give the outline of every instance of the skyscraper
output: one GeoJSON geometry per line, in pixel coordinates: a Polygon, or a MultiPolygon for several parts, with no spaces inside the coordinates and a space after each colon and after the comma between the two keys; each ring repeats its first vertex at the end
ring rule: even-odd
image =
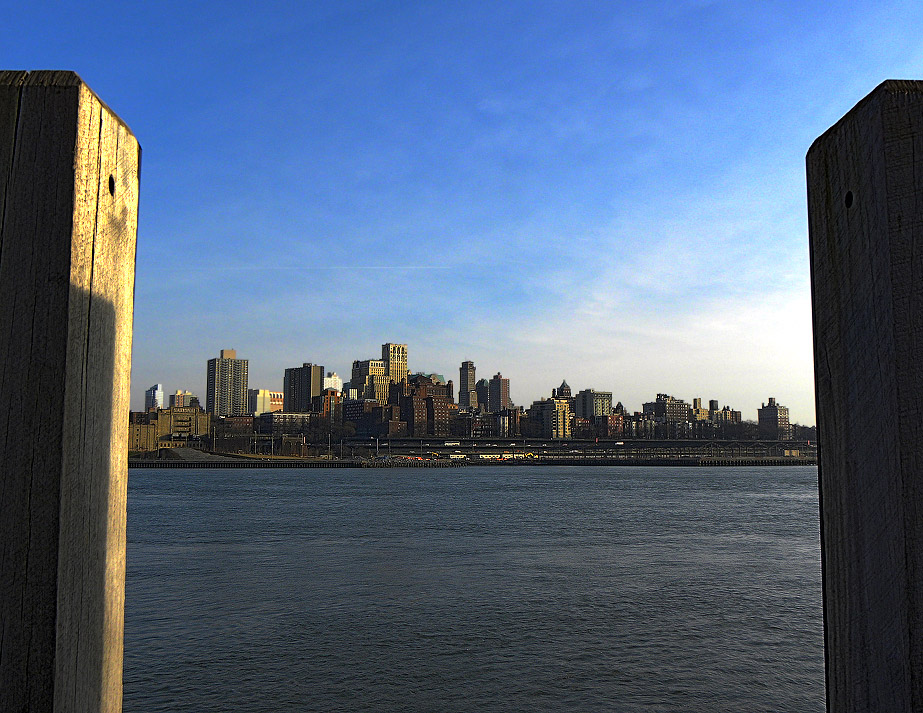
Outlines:
{"type": "Polygon", "coordinates": [[[164,390],[162,384],[156,384],[145,391],[145,411],[164,408],[165,404],[164,399],[164,390]]]}
{"type": "Polygon", "coordinates": [[[475,391],[476,378],[475,375],[475,364],[471,361],[463,361],[459,370],[460,376],[458,394],[458,403],[460,411],[471,408],[471,392],[475,391]]]}
{"type": "Polygon", "coordinates": [[[301,367],[286,368],[284,373],[283,390],[283,408],[284,412],[303,413],[310,412],[312,408],[312,402],[315,397],[320,396],[323,391],[324,367],[305,362],[301,367]]]}
{"type": "Polygon", "coordinates": [[[358,360],[353,362],[349,387],[357,389],[359,399],[376,399],[382,406],[388,402],[388,387],[391,382],[398,383],[408,378],[408,352],[406,344],[386,343],[381,347],[382,359],[358,360]]]}
{"type": "Polygon", "coordinates": [[[382,360],[385,365],[387,375],[390,381],[397,383],[408,377],[408,350],[406,344],[387,343],[382,345],[382,360]]]}
{"type": "Polygon", "coordinates": [[[476,396],[479,409],[483,412],[489,412],[489,384],[488,380],[481,378],[475,385],[476,396]]]}
{"type": "Polygon", "coordinates": [[[236,351],[232,349],[220,350],[220,356],[207,361],[206,410],[215,415],[246,415],[248,407],[248,360],[236,358],[236,351]]]}
{"type": "Polygon", "coordinates": [[[488,411],[493,413],[505,410],[510,407],[509,388],[509,379],[505,378],[498,372],[489,382],[488,399],[488,411]]]}

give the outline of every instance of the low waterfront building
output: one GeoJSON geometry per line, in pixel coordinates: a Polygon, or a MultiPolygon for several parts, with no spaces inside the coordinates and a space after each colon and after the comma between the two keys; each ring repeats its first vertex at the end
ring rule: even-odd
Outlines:
{"type": "Polygon", "coordinates": [[[495,416],[497,423],[497,435],[502,438],[511,437],[515,437],[520,435],[520,420],[522,412],[520,408],[515,408],[511,406],[499,412],[495,416]]]}
{"type": "Polygon", "coordinates": [[[157,429],[155,424],[131,423],[129,425],[128,452],[140,452],[157,450],[158,446],[157,429]]]}
{"type": "Polygon", "coordinates": [[[597,416],[596,419],[597,430],[600,437],[605,438],[618,438],[623,436],[624,420],[624,411],[615,411],[605,416],[597,416]]]}
{"type": "Polygon", "coordinates": [[[257,427],[260,433],[276,436],[307,433],[317,426],[324,417],[318,412],[297,412],[275,411],[261,414],[257,419],[257,427]]]}
{"type": "Polygon", "coordinates": [[[342,420],[342,401],[341,392],[334,388],[326,388],[319,396],[315,397],[312,403],[312,410],[319,413],[325,418],[334,423],[340,423],[342,420]]]}
{"type": "Polygon", "coordinates": [[[277,392],[264,389],[248,389],[248,410],[251,415],[257,416],[263,413],[283,410],[283,405],[284,397],[283,392],[277,392]]]}
{"type": "Polygon", "coordinates": [[[172,441],[181,440],[196,440],[210,436],[213,415],[196,406],[184,406],[161,409],[151,415],[151,422],[156,425],[158,440],[168,439],[172,441]]]}

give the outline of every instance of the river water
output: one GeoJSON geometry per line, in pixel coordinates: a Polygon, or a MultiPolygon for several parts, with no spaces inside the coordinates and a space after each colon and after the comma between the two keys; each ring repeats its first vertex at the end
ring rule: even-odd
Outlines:
{"type": "Polygon", "coordinates": [[[517,466],[417,469],[132,470],[129,478],[124,697],[125,713],[233,711],[734,711],[825,711],[816,468],[674,468],[517,466]]]}

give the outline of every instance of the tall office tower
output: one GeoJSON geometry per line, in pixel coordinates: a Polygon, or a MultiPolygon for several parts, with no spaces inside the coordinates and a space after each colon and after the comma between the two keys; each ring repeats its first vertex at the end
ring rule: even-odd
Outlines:
{"type": "Polygon", "coordinates": [[[471,392],[475,390],[476,377],[475,376],[475,364],[471,361],[463,361],[459,370],[460,376],[458,394],[458,400],[459,410],[465,410],[472,407],[470,396],[471,392]]]}
{"type": "Polygon", "coordinates": [[[481,378],[475,385],[478,408],[483,412],[489,412],[489,384],[488,380],[481,378]]]}
{"type": "Polygon", "coordinates": [[[236,358],[236,351],[232,349],[220,350],[219,357],[208,360],[207,367],[206,402],[206,410],[214,415],[234,416],[247,414],[248,402],[247,394],[248,384],[248,360],[236,358]]]}
{"type": "Polygon", "coordinates": [[[339,392],[343,392],[343,380],[334,372],[327,372],[326,376],[323,380],[323,390],[333,389],[339,392]]]}
{"type": "Polygon", "coordinates": [[[293,413],[306,413],[312,411],[312,400],[323,392],[324,366],[305,363],[300,367],[287,368],[284,373],[283,392],[283,411],[293,413]]]}
{"type": "Polygon", "coordinates": [[[505,378],[498,372],[489,382],[488,395],[488,411],[494,413],[508,409],[510,407],[509,388],[509,379],[505,378]]]}
{"type": "Polygon", "coordinates": [[[777,404],[775,398],[770,397],[768,406],[764,403],[758,411],[758,428],[760,438],[770,440],[792,440],[792,430],[790,425],[788,408],[777,404]]]}
{"type": "Polygon", "coordinates": [[[382,345],[382,362],[384,362],[386,373],[390,381],[399,383],[408,377],[408,350],[406,344],[387,343],[382,345]]]}
{"type": "Polygon", "coordinates": [[[164,408],[164,392],[162,384],[156,384],[145,391],[145,411],[164,408]]]}

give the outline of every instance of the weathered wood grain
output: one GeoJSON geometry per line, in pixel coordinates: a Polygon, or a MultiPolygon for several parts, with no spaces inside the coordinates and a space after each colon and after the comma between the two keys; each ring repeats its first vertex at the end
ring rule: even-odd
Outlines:
{"type": "Polygon", "coordinates": [[[923,712],[923,448],[923,216],[923,81],[885,81],[813,144],[807,156],[807,172],[819,457],[828,711],[923,712]]]}
{"type": "Polygon", "coordinates": [[[136,227],[140,151],[129,129],[71,72],[0,72],[0,335],[0,452],[4,453],[0,500],[0,608],[0,711],[121,711],[122,644],[125,550],[126,449],[136,227]]]}

